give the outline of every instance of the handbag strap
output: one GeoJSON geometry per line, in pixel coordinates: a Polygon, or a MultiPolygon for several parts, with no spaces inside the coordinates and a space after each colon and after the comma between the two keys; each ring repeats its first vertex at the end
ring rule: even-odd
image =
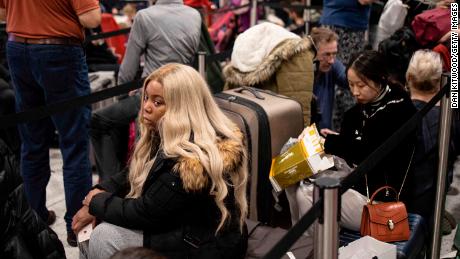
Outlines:
{"type": "Polygon", "coordinates": [[[412,151],[411,157],[409,161],[408,167],[407,167],[405,175],[399,191],[397,195],[397,199],[399,202],[399,198],[401,193],[407,177],[408,173],[410,169],[414,154],[415,150],[415,144],[414,147],[412,151]]]}
{"type": "Polygon", "coordinates": [[[410,169],[411,163],[412,162],[415,150],[415,146],[414,146],[408,166],[400,188],[399,192],[396,192],[396,190],[392,187],[388,185],[381,187],[373,193],[370,199],[369,198],[369,189],[368,185],[367,172],[365,175],[366,190],[367,192],[368,203],[372,203],[377,193],[384,189],[388,190],[389,189],[393,190],[394,191],[396,195],[396,200],[399,201],[399,198],[406,180],[408,173],[410,169]]]}
{"type": "Polygon", "coordinates": [[[372,201],[373,203],[375,197],[380,191],[384,190],[388,190],[388,189],[393,191],[396,196],[397,200],[398,201],[399,201],[399,197],[397,196],[398,194],[396,190],[392,187],[388,185],[381,187],[375,191],[372,195],[370,199],[370,204],[372,204],[372,201]]]}

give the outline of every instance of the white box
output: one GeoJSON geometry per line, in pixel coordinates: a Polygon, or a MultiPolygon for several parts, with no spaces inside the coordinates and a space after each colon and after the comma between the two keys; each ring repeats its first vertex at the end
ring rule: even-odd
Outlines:
{"type": "Polygon", "coordinates": [[[396,245],[391,244],[377,240],[369,236],[365,236],[348,244],[347,246],[341,247],[339,249],[339,259],[368,259],[376,257],[379,259],[396,259],[397,252],[396,245]]]}

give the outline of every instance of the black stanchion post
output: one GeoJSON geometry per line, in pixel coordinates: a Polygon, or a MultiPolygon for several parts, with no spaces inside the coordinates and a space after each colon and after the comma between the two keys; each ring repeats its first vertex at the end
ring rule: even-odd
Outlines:
{"type": "Polygon", "coordinates": [[[339,210],[340,203],[339,194],[340,182],[338,179],[330,177],[323,177],[316,180],[314,184],[314,199],[315,201],[323,198],[323,204],[322,211],[316,222],[314,232],[314,259],[338,259],[339,237],[339,227],[338,223],[340,214],[340,208],[339,210]]]}
{"type": "Polygon", "coordinates": [[[250,12],[251,12],[250,15],[250,27],[252,27],[256,25],[257,21],[257,0],[252,0],[252,4],[250,12]]]}
{"type": "MultiPolygon", "coordinates": [[[[452,111],[450,107],[450,103],[449,94],[445,94],[441,100],[441,113],[439,131],[438,137],[439,149],[438,175],[436,195],[434,226],[431,250],[431,258],[434,259],[440,258],[440,249],[441,237],[440,233],[445,201],[445,189],[447,169],[447,164],[449,149],[450,136],[452,117],[452,111]]],[[[443,77],[443,86],[446,82],[445,80],[451,78],[443,77]]]]}
{"type": "Polygon", "coordinates": [[[199,51],[198,54],[198,69],[201,76],[206,80],[206,68],[205,70],[206,64],[206,55],[207,53],[203,51],[199,51]]]}

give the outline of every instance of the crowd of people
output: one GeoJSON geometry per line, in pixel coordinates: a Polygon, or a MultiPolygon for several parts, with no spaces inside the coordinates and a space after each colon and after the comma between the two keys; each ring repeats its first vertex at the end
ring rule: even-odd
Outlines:
{"type": "MultiPolygon", "coordinates": [[[[250,1],[206,1],[156,0],[135,4],[112,0],[53,0],[28,3],[24,0],[0,0],[0,19],[6,21],[6,55],[0,62],[0,116],[65,101],[90,94],[89,70],[94,71],[91,62],[116,64],[117,83],[121,84],[144,78],[143,87],[118,98],[115,103],[95,111],[86,105],[0,130],[0,204],[4,204],[0,227],[0,258],[65,258],[64,246],[50,227],[60,215],[46,207],[46,189],[51,175],[49,151],[56,131],[62,156],[66,210],[65,219],[68,245],[79,248],[81,258],[127,258],[136,254],[150,258],[244,258],[248,247],[248,233],[245,221],[248,215],[248,165],[250,161],[242,132],[219,108],[213,98],[213,89],[194,68],[198,51],[205,45],[220,44],[219,51],[233,48],[232,58],[221,71],[226,81],[225,87],[252,86],[273,91],[297,100],[303,105],[303,118],[306,126],[315,123],[324,140],[325,153],[343,158],[350,167],[357,166],[428,102],[442,87],[442,73],[450,71],[450,65],[442,54],[449,51],[450,30],[428,44],[418,44],[411,27],[400,28],[394,35],[405,35],[406,44],[392,36],[375,45],[370,16],[376,5],[373,0],[324,0],[318,14],[317,26],[305,34],[305,12],[300,7],[306,2],[292,2],[291,9],[258,10],[259,17],[278,15],[277,22],[285,27],[266,22],[249,28],[249,7],[234,12],[233,20],[216,29],[228,34],[225,43],[213,41],[207,30],[216,21],[211,14],[213,10],[244,5],[250,1]],[[103,40],[82,45],[86,37],[99,30],[104,13],[113,19],[121,13],[128,17],[121,22],[131,28],[123,55],[119,55],[103,40]],[[95,168],[100,180],[93,185],[90,157],[90,144],[94,148],[95,168]],[[129,153],[127,132],[134,122],[136,126],[134,149],[129,153]],[[88,240],[77,242],[77,234],[89,224],[94,228],[88,240]],[[398,71],[394,69],[394,61],[398,61],[398,71]],[[394,54],[403,49],[404,55],[394,54]]],[[[439,110],[438,104],[428,112],[412,134],[399,143],[397,148],[370,172],[366,172],[341,198],[341,225],[349,230],[359,230],[362,210],[372,192],[385,185],[394,187],[410,213],[420,214],[428,224],[427,235],[433,234],[434,208],[437,182],[439,110]]],[[[291,223],[295,224],[312,206],[312,184],[307,179],[291,187],[291,223]]],[[[446,193],[453,178],[453,165],[460,152],[460,114],[454,111],[449,150],[446,193]]],[[[418,5],[412,0],[405,24],[409,25],[416,15],[429,8],[449,8],[450,0],[418,5]]],[[[304,234],[312,238],[313,229],[304,234]]]]}

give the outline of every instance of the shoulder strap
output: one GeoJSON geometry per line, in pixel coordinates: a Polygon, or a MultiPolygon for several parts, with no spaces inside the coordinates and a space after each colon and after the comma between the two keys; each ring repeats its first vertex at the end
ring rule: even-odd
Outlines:
{"type": "Polygon", "coordinates": [[[408,173],[410,169],[412,160],[414,155],[415,149],[415,144],[412,151],[411,157],[409,161],[408,167],[407,167],[405,175],[399,191],[397,195],[397,199],[399,202],[399,198],[401,193],[407,177],[408,173]]]}

